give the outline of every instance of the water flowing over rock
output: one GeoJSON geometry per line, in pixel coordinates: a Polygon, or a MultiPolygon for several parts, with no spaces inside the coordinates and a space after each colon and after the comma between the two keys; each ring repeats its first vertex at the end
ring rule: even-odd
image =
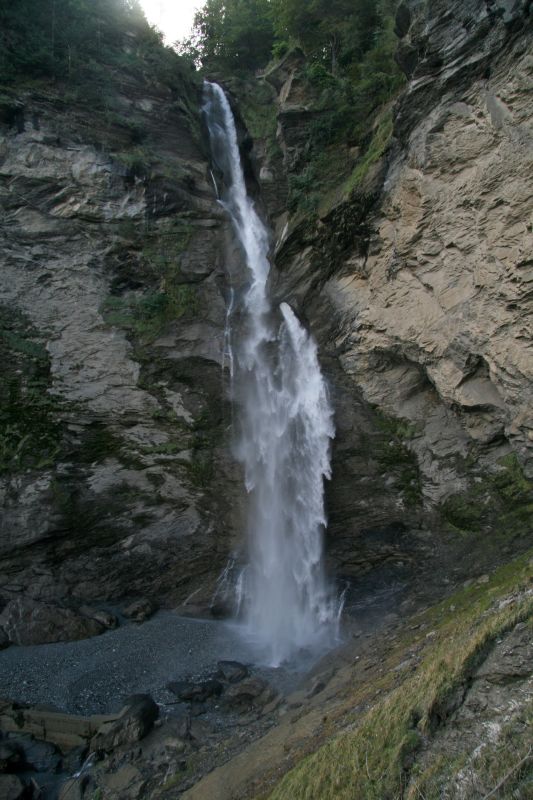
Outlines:
{"type": "Polygon", "coordinates": [[[246,189],[234,120],[227,97],[218,85],[206,83],[204,107],[215,161],[228,185],[222,201],[231,218],[251,277],[242,295],[242,327],[236,347],[234,393],[239,408],[236,436],[236,453],[244,466],[246,487],[249,495],[249,560],[242,577],[243,610],[248,633],[258,642],[264,658],[276,666],[299,650],[334,636],[339,607],[327,584],[322,563],[322,535],[325,524],[323,480],[330,475],[330,440],[334,437],[333,414],[318,361],[316,345],[286,302],[280,305],[281,321],[271,306],[268,294],[269,259],[269,235],[246,189]]]}

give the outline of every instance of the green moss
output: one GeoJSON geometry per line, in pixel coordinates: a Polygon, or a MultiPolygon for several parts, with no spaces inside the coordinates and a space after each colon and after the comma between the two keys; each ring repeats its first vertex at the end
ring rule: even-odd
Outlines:
{"type": "Polygon", "coordinates": [[[154,161],[154,155],[148,148],[137,146],[126,150],[114,153],[113,158],[127,171],[129,175],[142,177],[149,174],[152,165],[154,161]]]}
{"type": "Polygon", "coordinates": [[[498,471],[476,477],[466,492],[450,495],[438,508],[444,520],[455,529],[462,532],[476,532],[488,527],[495,529],[510,537],[530,530],[533,511],[533,483],[526,478],[514,453],[500,459],[498,471]]]}
{"type": "Polygon", "coordinates": [[[199,488],[206,488],[210,483],[214,476],[214,465],[212,455],[204,452],[195,451],[193,455],[193,459],[190,463],[186,465],[188,475],[192,483],[199,488]]]}
{"type": "Polygon", "coordinates": [[[110,296],[101,307],[101,313],[108,324],[125,329],[142,342],[146,343],[152,341],[160,335],[168,324],[187,314],[192,314],[196,311],[197,297],[195,288],[189,284],[166,285],[166,291],[158,292],[150,292],[140,295],[134,294],[119,296],[110,296]]]}
{"type": "Polygon", "coordinates": [[[345,183],[343,189],[343,193],[347,195],[351,194],[354,190],[363,184],[366,177],[370,170],[371,166],[379,161],[386,151],[392,138],[393,126],[392,110],[388,107],[379,117],[373,132],[370,143],[364,155],[360,158],[355,166],[353,171],[345,183]]]}
{"type": "Polygon", "coordinates": [[[477,502],[473,502],[469,496],[453,495],[448,498],[441,504],[440,509],[442,515],[448,523],[458,530],[474,532],[482,529],[485,515],[484,508],[477,502]]]}
{"type": "Polygon", "coordinates": [[[192,460],[187,466],[187,470],[192,483],[201,488],[207,487],[214,477],[215,472],[214,455],[213,451],[220,442],[223,435],[223,417],[219,406],[206,405],[201,412],[195,419],[192,428],[192,460]]]}
{"type": "Polygon", "coordinates": [[[378,428],[384,435],[376,444],[374,450],[374,455],[382,472],[390,473],[394,476],[396,485],[401,492],[407,504],[412,506],[420,503],[422,496],[422,479],[416,455],[408,446],[407,442],[415,436],[417,429],[407,420],[390,417],[380,410],[375,409],[375,421],[378,428]]]}
{"type": "Polygon", "coordinates": [[[272,89],[269,84],[258,79],[251,86],[248,82],[246,85],[241,84],[236,88],[239,95],[239,108],[248,131],[253,139],[263,139],[273,144],[276,138],[277,122],[277,111],[272,89]]]}
{"type": "Polygon", "coordinates": [[[112,456],[120,456],[122,447],[122,442],[108,427],[101,423],[94,423],[87,428],[83,435],[81,444],[75,451],[74,456],[78,462],[91,464],[100,462],[112,456]]]}
{"type": "Polygon", "coordinates": [[[144,262],[155,278],[161,278],[167,283],[172,284],[178,282],[180,277],[178,268],[180,258],[186,251],[190,243],[194,230],[188,218],[177,216],[167,223],[164,228],[145,231],[142,242],[141,254],[144,262]]]}
{"type": "Polygon", "coordinates": [[[0,387],[0,473],[20,472],[29,469],[40,469],[51,466],[55,463],[61,450],[62,428],[58,415],[61,405],[60,401],[50,393],[51,381],[49,356],[38,333],[22,315],[5,306],[0,306],[0,359],[2,363],[3,377],[0,387]]]}
{"type": "Polygon", "coordinates": [[[173,455],[179,452],[182,448],[177,444],[173,442],[166,442],[161,444],[143,448],[142,452],[149,455],[173,455]]]}

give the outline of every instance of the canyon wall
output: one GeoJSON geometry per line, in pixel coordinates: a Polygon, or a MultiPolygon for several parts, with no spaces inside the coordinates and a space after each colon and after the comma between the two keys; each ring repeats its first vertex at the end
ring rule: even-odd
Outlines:
{"type": "MultiPolygon", "coordinates": [[[[345,169],[336,186],[325,191],[314,215],[286,211],[290,184],[305,163],[309,127],[318,116],[316,93],[307,78],[305,55],[296,49],[255,80],[227,80],[236,111],[242,115],[242,148],[247,174],[274,232],[272,294],[289,301],[317,338],[336,413],[333,478],[328,487],[328,560],[337,577],[356,577],[369,592],[396,584],[403,593],[461,578],[524,546],[530,532],[533,435],[531,415],[531,168],[531,18],[527,2],[412,2],[402,3],[397,13],[398,59],[407,79],[393,103],[378,112],[365,147],[340,146],[331,170],[345,169]]],[[[219,573],[243,538],[242,481],[230,449],[231,425],[224,339],[228,282],[243,284],[242,264],[226,217],[217,202],[201,115],[201,85],[195,74],[181,70],[171,86],[151,75],[114,71],[112,103],[102,104],[83,92],[65,97],[58,88],[21,84],[0,97],[0,188],[2,249],[0,315],[3,364],[1,459],[0,595],[4,603],[20,598],[49,603],[115,602],[146,595],[162,604],[188,604],[191,611],[207,611],[219,573]]]]}

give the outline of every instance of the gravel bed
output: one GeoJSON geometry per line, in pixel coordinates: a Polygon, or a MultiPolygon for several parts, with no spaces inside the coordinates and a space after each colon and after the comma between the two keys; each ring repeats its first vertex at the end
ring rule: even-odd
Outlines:
{"type": "MultiPolygon", "coordinates": [[[[128,624],[97,637],[74,642],[19,647],[14,646],[0,652],[0,697],[32,704],[46,704],[71,713],[84,714],[114,712],[120,708],[125,697],[134,693],[145,692],[151,694],[157,702],[164,705],[177,699],[164,687],[170,681],[189,677],[202,678],[215,670],[217,659],[234,659],[248,664],[253,662],[252,652],[233,626],[220,622],[183,618],[170,611],[161,611],[142,625],[128,624]]],[[[291,688],[298,676],[283,670],[256,670],[280,688],[291,688]]]]}

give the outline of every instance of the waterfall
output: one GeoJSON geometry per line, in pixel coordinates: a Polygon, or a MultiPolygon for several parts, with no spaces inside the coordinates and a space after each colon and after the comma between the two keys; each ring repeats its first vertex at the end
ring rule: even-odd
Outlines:
{"type": "MultiPolygon", "coordinates": [[[[333,414],[318,360],[316,344],[286,302],[273,310],[268,295],[269,235],[248,194],[242,168],[234,119],[227,99],[220,85],[205,83],[203,109],[208,128],[213,161],[223,174],[225,187],[220,201],[230,217],[250,275],[240,301],[241,326],[232,340],[233,390],[236,406],[236,455],[243,465],[248,499],[248,562],[240,574],[237,588],[245,632],[257,645],[262,659],[274,667],[296,655],[299,650],[331,644],[336,638],[340,610],[339,602],[325,578],[323,562],[323,534],[325,523],[323,478],[330,478],[330,442],[334,435],[333,414]]],[[[236,297],[232,291],[230,319],[236,297]]]]}

